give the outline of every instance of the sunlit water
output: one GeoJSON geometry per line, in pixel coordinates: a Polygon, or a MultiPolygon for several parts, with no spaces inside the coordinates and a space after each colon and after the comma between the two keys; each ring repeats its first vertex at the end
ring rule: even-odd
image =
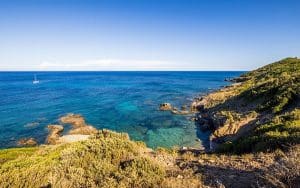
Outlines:
{"type": "Polygon", "coordinates": [[[144,141],[151,148],[159,147],[188,146],[199,147],[207,141],[208,133],[203,133],[197,129],[195,125],[188,116],[173,115],[169,112],[162,112],[158,110],[159,103],[169,102],[178,107],[188,104],[195,97],[228,84],[223,79],[238,76],[242,72],[34,72],[0,72],[0,147],[5,148],[15,146],[18,139],[26,137],[33,137],[40,143],[44,143],[48,133],[47,124],[58,124],[58,118],[67,113],[78,113],[83,115],[88,123],[100,129],[104,128],[128,133],[132,139],[144,141]],[[40,84],[31,84],[35,73],[40,81],[40,84]],[[196,141],[198,137],[202,142],[196,141]]]}

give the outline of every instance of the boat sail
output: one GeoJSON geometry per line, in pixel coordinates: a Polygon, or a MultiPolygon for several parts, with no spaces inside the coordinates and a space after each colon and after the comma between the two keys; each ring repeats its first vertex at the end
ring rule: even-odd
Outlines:
{"type": "Polygon", "coordinates": [[[33,85],[34,84],[38,84],[39,83],[39,79],[38,81],[36,75],[34,75],[33,85]]]}

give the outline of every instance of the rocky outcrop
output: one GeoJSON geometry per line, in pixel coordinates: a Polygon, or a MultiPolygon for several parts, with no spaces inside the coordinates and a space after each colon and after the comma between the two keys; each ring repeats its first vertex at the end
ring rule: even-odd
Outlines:
{"type": "Polygon", "coordinates": [[[71,124],[72,128],[70,129],[66,135],[62,135],[64,128],[62,125],[50,125],[48,126],[49,132],[49,134],[46,141],[47,144],[56,145],[54,144],[66,143],[85,140],[88,139],[89,136],[98,132],[97,129],[90,125],[86,124],[85,120],[81,115],[75,114],[67,114],[67,115],[60,118],[60,122],[64,124],[71,124]]]}
{"type": "Polygon", "coordinates": [[[37,141],[33,138],[23,138],[19,140],[17,144],[19,146],[27,147],[36,146],[37,145],[37,141]]]}
{"type": "Polygon", "coordinates": [[[68,134],[73,135],[91,135],[97,133],[97,129],[92,126],[88,125],[86,125],[84,126],[72,129],[68,132],[68,134]]]}
{"type": "Polygon", "coordinates": [[[74,128],[86,126],[86,124],[85,120],[82,116],[78,114],[73,114],[71,113],[64,116],[59,119],[61,123],[66,124],[71,124],[74,128]]]}
{"type": "Polygon", "coordinates": [[[203,100],[203,98],[201,97],[197,97],[195,98],[194,98],[193,102],[191,104],[190,108],[191,112],[195,112],[199,111],[203,108],[203,104],[202,106],[199,102],[203,100]]]}
{"type": "Polygon", "coordinates": [[[63,132],[64,129],[63,126],[59,125],[48,125],[48,128],[49,132],[48,136],[46,140],[46,143],[49,144],[53,145],[57,144],[62,132],[63,132]]]}
{"type": "Polygon", "coordinates": [[[67,115],[60,118],[60,121],[65,124],[70,124],[72,125],[72,129],[70,130],[68,134],[76,134],[89,135],[97,133],[97,129],[90,125],[86,124],[85,120],[81,115],[75,114],[67,114],[67,115]]]}
{"type": "Polygon", "coordinates": [[[227,141],[233,141],[240,137],[248,132],[256,126],[257,114],[253,113],[255,108],[255,104],[249,103],[245,103],[240,94],[248,86],[242,85],[244,83],[239,82],[235,83],[208,94],[202,97],[198,97],[194,99],[191,105],[191,111],[195,112],[195,118],[197,126],[203,131],[211,131],[212,135],[210,136],[211,148],[216,148],[220,144],[227,141]]]}

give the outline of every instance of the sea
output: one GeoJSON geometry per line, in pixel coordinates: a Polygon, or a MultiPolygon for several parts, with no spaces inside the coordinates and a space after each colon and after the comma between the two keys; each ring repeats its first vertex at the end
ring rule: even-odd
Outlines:
{"type": "MultiPolygon", "coordinates": [[[[173,71],[169,72],[161,71],[153,72],[149,71],[109,72],[105,72],[0,72],[0,148],[16,147],[18,139],[31,137],[37,140],[39,144],[44,144],[48,134],[47,125],[52,124],[59,124],[59,117],[70,113],[81,114],[85,118],[87,123],[99,129],[109,129],[115,131],[128,133],[132,140],[145,142],[147,146],[152,148],[163,147],[169,148],[185,146],[194,147],[206,147],[208,143],[209,132],[201,132],[191,119],[192,115],[175,115],[167,111],[159,111],[159,104],[167,102],[180,109],[182,105],[189,105],[195,97],[198,97],[230,84],[223,79],[237,77],[244,72],[231,71],[179,72],[173,71]],[[32,84],[35,74],[40,83],[32,84]]],[[[70,126],[65,126],[67,131],[70,126]]]]}

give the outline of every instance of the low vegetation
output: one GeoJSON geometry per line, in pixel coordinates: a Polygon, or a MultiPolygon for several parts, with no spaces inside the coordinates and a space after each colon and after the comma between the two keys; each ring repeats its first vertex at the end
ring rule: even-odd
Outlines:
{"type": "Polygon", "coordinates": [[[244,153],[266,151],[273,151],[277,149],[286,149],[293,145],[300,143],[300,109],[300,59],[296,58],[287,58],[282,60],[265,66],[256,70],[249,72],[234,80],[236,82],[231,86],[227,87],[208,95],[204,100],[205,107],[215,119],[226,119],[214,127],[212,138],[223,144],[218,146],[218,152],[244,153]]]}
{"type": "Polygon", "coordinates": [[[46,187],[50,186],[57,187],[152,187],[160,185],[165,175],[165,171],[163,167],[143,154],[146,149],[145,145],[137,142],[130,141],[127,134],[115,133],[108,131],[101,131],[96,135],[87,141],[55,146],[42,146],[38,148],[10,149],[1,151],[1,155],[2,163],[0,169],[0,187],[46,187]]]}
{"type": "Polygon", "coordinates": [[[277,149],[285,150],[296,144],[300,144],[300,109],[296,109],[291,112],[286,113],[282,115],[276,116],[270,121],[266,123],[261,124],[248,135],[241,138],[235,141],[226,143],[219,148],[219,152],[226,152],[243,153],[251,151],[253,152],[268,151],[273,151],[277,149]]]}

